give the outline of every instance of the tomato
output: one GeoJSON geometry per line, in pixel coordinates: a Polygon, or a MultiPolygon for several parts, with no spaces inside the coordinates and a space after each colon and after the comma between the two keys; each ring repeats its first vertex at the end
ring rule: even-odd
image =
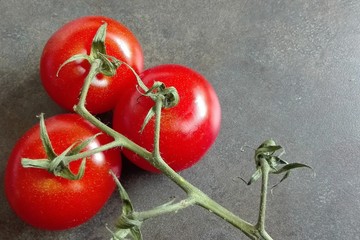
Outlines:
{"type": "MultiPolygon", "coordinates": [[[[40,137],[39,124],[30,129],[20,138],[12,151],[8,161],[5,173],[5,191],[9,204],[18,216],[29,224],[42,229],[57,230],[74,227],[87,221],[101,209],[115,189],[115,182],[109,173],[111,169],[118,177],[121,169],[120,153],[118,149],[112,149],[95,154],[87,158],[85,172],[82,178],[78,180],[70,180],[55,176],[46,170],[34,168],[22,168],[21,158],[42,159],[46,156],[40,137]]],[[[45,122],[51,143],[56,154],[60,154],[72,144],[89,138],[100,132],[97,128],[76,114],[62,114],[46,119],[45,122]]],[[[102,133],[89,143],[84,150],[94,149],[113,140],[106,135],[102,133]]],[[[77,174],[81,160],[76,160],[69,164],[71,171],[77,174]]]]}
{"type": "MultiPolygon", "coordinates": [[[[180,171],[190,167],[200,160],[214,142],[219,132],[221,120],[221,110],[218,98],[213,88],[210,84],[202,75],[187,67],[173,64],[167,64],[154,67],[143,72],[140,76],[147,87],[151,87],[155,81],[163,82],[168,87],[172,86],[176,88],[180,97],[180,101],[178,105],[172,108],[162,110],[161,120],[160,143],[160,152],[165,161],[176,171],[180,171]]],[[[154,117],[146,126],[142,134],[139,131],[150,108],[154,105],[154,101],[148,97],[142,96],[138,89],[134,87],[125,94],[119,98],[119,102],[115,108],[113,120],[113,128],[149,151],[153,151],[154,125],[154,117]]],[[[148,171],[157,172],[157,170],[142,158],[128,150],[124,150],[125,156],[138,166],[148,171]]]]}
{"type": "MultiPolygon", "coordinates": [[[[143,55],[141,46],[139,42],[130,30],[120,23],[112,19],[101,16],[86,16],[74,20],[66,24],[59,29],[50,37],[43,50],[40,63],[40,76],[44,87],[50,96],[57,104],[66,109],[72,111],[74,106],[78,101],[79,94],[90,68],[90,63],[86,60],[80,60],[71,62],[63,66],[59,72],[58,76],[56,76],[60,66],[67,60],[74,55],[79,54],[89,54],[91,49],[93,39],[99,27],[105,22],[108,24],[105,42],[107,55],[112,56],[128,64],[137,72],[143,71],[143,55]]],[[[86,106],[89,111],[95,114],[112,110],[115,106],[117,99],[117,94],[127,88],[128,83],[135,84],[136,82],[132,72],[124,65],[119,67],[115,76],[110,77],[99,74],[93,80],[87,97],[86,106]]]]}

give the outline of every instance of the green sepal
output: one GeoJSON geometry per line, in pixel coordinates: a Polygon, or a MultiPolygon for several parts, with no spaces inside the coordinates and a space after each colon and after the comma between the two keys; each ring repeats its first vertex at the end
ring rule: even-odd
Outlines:
{"type": "Polygon", "coordinates": [[[277,166],[282,165],[290,164],[284,160],[280,159],[278,156],[274,156],[270,155],[271,156],[267,157],[267,161],[271,169],[275,170],[273,171],[278,171],[277,166]]]}
{"type": "Polygon", "coordinates": [[[67,155],[67,156],[74,155],[79,153],[85,148],[97,137],[103,133],[98,133],[94,135],[93,136],[88,138],[80,143],[70,150],[70,151],[67,155]]]}
{"type": "Polygon", "coordinates": [[[77,54],[71,57],[61,64],[56,74],[57,77],[62,68],[67,64],[74,61],[81,60],[87,60],[91,64],[97,59],[101,59],[101,64],[99,70],[98,68],[98,73],[102,73],[106,76],[115,76],[117,68],[121,65],[121,61],[118,60],[114,57],[107,56],[106,51],[105,39],[106,37],[107,23],[103,23],[98,29],[93,39],[89,55],[85,54],[77,54]]]}
{"type": "Polygon", "coordinates": [[[122,62],[118,60],[120,64],[124,64],[128,69],[132,71],[132,72],[136,78],[136,80],[138,84],[137,86],[139,86],[143,92],[147,92],[149,90],[147,86],[144,84],[142,80],[136,72],[130,65],[125,62],[122,62]]]}
{"type": "Polygon", "coordinates": [[[259,179],[262,175],[260,159],[266,160],[266,161],[271,169],[270,172],[272,174],[278,174],[285,173],[283,177],[281,178],[280,182],[273,186],[272,189],[286,179],[289,175],[291,170],[296,168],[300,168],[304,167],[312,169],[311,167],[305,164],[299,163],[289,163],[278,156],[274,155],[277,151],[284,149],[281,146],[276,144],[274,140],[270,139],[263,142],[255,151],[255,156],[254,156],[256,164],[256,171],[248,182],[241,178],[243,181],[249,185],[259,179]]]}
{"type": "Polygon", "coordinates": [[[179,103],[180,99],[179,95],[175,87],[169,87],[165,89],[164,89],[163,93],[164,97],[163,106],[165,108],[171,108],[175,106],[179,103]]]}
{"type": "Polygon", "coordinates": [[[117,220],[116,225],[117,231],[114,233],[112,232],[114,240],[123,240],[128,239],[125,237],[130,236],[132,239],[137,240],[142,240],[142,236],[140,228],[142,223],[143,222],[135,219],[129,219],[127,216],[131,215],[134,211],[134,209],[131,201],[129,196],[117,177],[116,176],[111,170],[110,173],[112,176],[118,188],[121,200],[122,200],[122,213],[119,219],[117,220]]]}
{"type": "Polygon", "coordinates": [[[288,162],[284,160],[279,158],[278,156],[274,156],[273,158],[274,158],[276,163],[279,165],[290,164],[288,162]]]}
{"type": "Polygon", "coordinates": [[[44,116],[44,112],[39,115],[40,121],[39,125],[40,127],[40,137],[46,154],[49,160],[51,160],[57,157],[56,153],[55,153],[50,140],[45,124],[44,116]]]}
{"type": "Polygon", "coordinates": [[[290,170],[297,168],[303,168],[303,167],[307,168],[312,169],[311,167],[305,164],[299,163],[286,163],[282,168],[271,171],[272,174],[278,174],[285,173],[283,177],[282,177],[278,183],[273,186],[272,185],[271,191],[276,187],[282,182],[286,179],[287,179],[290,173],[290,170]]]}
{"type": "Polygon", "coordinates": [[[154,117],[156,115],[155,110],[155,106],[153,106],[148,112],[144,120],[140,130],[140,133],[142,133],[146,126],[148,124],[152,117],[154,117]]]}
{"type": "Polygon", "coordinates": [[[98,29],[93,39],[91,48],[90,52],[90,56],[95,59],[100,57],[99,56],[98,53],[106,54],[105,39],[106,37],[107,23],[103,23],[98,29]]]}
{"type": "MultiPolygon", "coordinates": [[[[161,82],[155,81],[152,87],[145,92],[146,93],[140,93],[144,96],[150,97],[153,101],[156,101],[156,97],[165,89],[165,85],[161,82]],[[152,92],[155,91],[156,89],[156,92],[152,92]]],[[[148,124],[152,117],[154,117],[156,114],[156,108],[154,105],[148,112],[144,120],[140,130],[140,133],[142,133],[146,126],[148,124]]]]}
{"type": "Polygon", "coordinates": [[[282,149],[282,147],[278,145],[273,145],[275,146],[262,146],[256,149],[256,152],[255,150],[256,155],[261,154],[265,154],[269,155],[274,153],[278,150],[282,149]]]}
{"type": "Polygon", "coordinates": [[[89,56],[85,54],[78,54],[71,56],[71,57],[61,64],[56,74],[57,78],[59,74],[59,73],[64,66],[71,62],[81,60],[86,60],[90,63],[91,63],[91,59],[90,56],[89,56]]]}
{"type": "Polygon", "coordinates": [[[117,231],[116,233],[111,230],[108,226],[106,226],[107,230],[112,234],[112,236],[110,240],[128,240],[127,236],[130,234],[131,234],[129,229],[122,229],[117,231]]]}
{"type": "MultiPolygon", "coordinates": [[[[162,101],[162,108],[170,108],[175,106],[179,103],[180,99],[180,98],[176,89],[177,88],[171,87],[167,88],[164,83],[156,81],[155,81],[152,87],[143,93],[140,93],[144,96],[150,97],[152,100],[156,102],[159,97],[162,101]]],[[[152,117],[156,116],[156,106],[153,106],[148,112],[141,127],[140,132],[141,133],[142,133],[146,125],[148,124],[152,117]]],[[[140,87],[143,89],[145,88],[140,87]]]]}
{"type": "Polygon", "coordinates": [[[274,140],[273,139],[269,139],[267,140],[266,140],[262,143],[260,144],[258,148],[266,147],[271,146],[276,146],[276,144],[274,140]]]}
{"type": "Polygon", "coordinates": [[[58,156],[51,160],[50,165],[48,171],[52,172],[56,175],[58,176],[57,170],[58,171],[60,167],[64,167],[60,165],[66,165],[68,164],[64,164],[64,158],[71,150],[75,144],[75,143],[70,146],[58,156]]]}
{"type": "Polygon", "coordinates": [[[53,149],[46,127],[43,113],[39,115],[40,121],[40,136],[44,150],[47,156],[47,159],[36,159],[22,158],[21,163],[24,168],[34,168],[43,169],[48,171],[57,176],[65,178],[69,180],[79,180],[84,176],[86,164],[86,158],[83,158],[80,164],[79,170],[76,174],[71,171],[69,167],[69,163],[75,160],[68,160],[67,157],[77,154],[92,142],[100,133],[96,134],[81,142],[77,146],[75,142],[59,155],[56,154],[53,149]]]}
{"type": "Polygon", "coordinates": [[[149,90],[147,86],[146,86],[142,80],[138,75],[139,74],[136,74],[135,70],[128,65],[127,65],[132,71],[134,74],[135,74],[138,85],[144,92],[147,92],[149,90]]]}
{"type": "Polygon", "coordinates": [[[141,232],[139,227],[134,227],[130,229],[130,231],[131,235],[134,240],[141,240],[143,239],[142,236],[141,232]]]}
{"type": "Polygon", "coordinates": [[[86,158],[83,158],[79,167],[78,173],[76,174],[75,174],[67,167],[63,168],[58,174],[54,174],[60,177],[67,178],[65,179],[72,180],[79,180],[84,176],[85,172],[86,162],[86,158]]]}
{"type": "Polygon", "coordinates": [[[22,158],[21,161],[22,167],[27,168],[32,168],[45,169],[45,170],[49,169],[51,161],[47,159],[36,159],[22,158]]]}
{"type": "Polygon", "coordinates": [[[114,76],[116,73],[117,68],[121,65],[121,61],[120,61],[114,57],[111,57],[106,54],[106,47],[105,42],[107,26],[107,23],[103,23],[97,31],[93,39],[91,48],[90,55],[91,60],[97,59],[101,59],[101,65],[99,71],[101,73],[105,75],[106,76],[114,76]]]}
{"type": "Polygon", "coordinates": [[[279,174],[290,171],[291,170],[297,168],[303,168],[303,167],[307,168],[312,169],[311,167],[305,164],[299,163],[291,163],[287,164],[281,168],[275,171],[270,172],[274,174],[279,174]]]}
{"type": "Polygon", "coordinates": [[[99,57],[102,61],[102,63],[99,71],[106,76],[110,76],[110,77],[115,75],[118,67],[121,65],[121,62],[118,60],[114,58],[109,58],[111,57],[99,52],[98,55],[98,59],[99,57]],[[111,59],[115,59],[113,61],[109,60],[111,59]]]}
{"type": "Polygon", "coordinates": [[[286,179],[287,179],[290,173],[290,171],[287,171],[284,175],[280,180],[280,181],[271,187],[271,194],[273,190],[274,189],[282,182],[286,179]]]}
{"type": "Polygon", "coordinates": [[[54,159],[50,162],[50,165],[48,171],[52,172],[55,176],[59,176],[70,180],[78,180],[82,178],[85,172],[85,170],[86,158],[83,158],[81,163],[77,174],[74,174],[70,169],[67,162],[66,164],[64,160],[64,159],[68,154],[74,146],[76,144],[72,144],[71,146],[67,148],[67,149],[54,159]]]}
{"type": "Polygon", "coordinates": [[[251,185],[251,184],[259,179],[262,175],[262,171],[259,167],[251,177],[249,181],[248,180],[247,185],[251,185]]]}
{"type": "Polygon", "coordinates": [[[125,189],[122,185],[119,180],[116,176],[111,170],[110,173],[112,176],[116,184],[117,185],[121,200],[122,200],[123,207],[122,208],[122,214],[128,214],[133,213],[134,208],[130,199],[130,198],[125,189]]]}

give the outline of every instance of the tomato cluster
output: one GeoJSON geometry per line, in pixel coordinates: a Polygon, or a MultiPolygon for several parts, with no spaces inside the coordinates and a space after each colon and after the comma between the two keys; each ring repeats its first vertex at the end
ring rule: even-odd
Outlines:
{"type": "MultiPolygon", "coordinates": [[[[40,74],[42,83],[49,96],[60,106],[70,111],[77,104],[84,81],[90,70],[92,58],[91,54],[94,35],[102,24],[107,23],[105,42],[106,54],[122,62],[115,75],[109,76],[99,73],[92,80],[86,100],[86,107],[93,115],[114,110],[112,127],[117,131],[151,152],[154,147],[154,118],[150,120],[142,132],[140,130],[149,111],[154,105],[153,99],[147,97],[139,90],[134,72],[138,74],[148,89],[156,82],[161,82],[167,86],[175,87],[181,99],[177,106],[162,110],[161,121],[160,146],[161,154],[166,163],[176,171],[184,170],[199,161],[214,142],[220,130],[221,113],[219,101],[213,88],[203,76],[190,68],[174,64],[166,64],[143,70],[143,55],[141,45],[131,31],[116,20],[101,16],[88,16],[70,21],[53,34],[44,47],[40,63],[40,74]],[[76,59],[65,64],[72,56],[90,56],[76,59]]],[[[40,137],[40,126],[36,125],[23,135],[14,148],[8,161],[5,179],[6,195],[11,207],[23,220],[36,227],[47,229],[64,229],[76,226],[86,221],[96,214],[106,202],[116,185],[109,173],[110,169],[120,176],[121,164],[120,149],[115,148],[87,157],[85,172],[82,178],[75,180],[62,178],[42,169],[24,168],[21,163],[21,158],[44,159],[49,157],[44,148],[44,141],[40,137]]],[[[60,155],[74,143],[85,141],[101,131],[75,113],[68,113],[46,119],[45,123],[49,138],[56,155],[60,155]]],[[[124,149],[124,154],[128,159],[141,168],[156,173],[156,168],[131,151],[124,149]]],[[[93,138],[82,151],[86,151],[110,143],[113,139],[104,133],[93,138]]],[[[72,161],[69,165],[71,171],[77,172],[81,161],[72,161]]]]}

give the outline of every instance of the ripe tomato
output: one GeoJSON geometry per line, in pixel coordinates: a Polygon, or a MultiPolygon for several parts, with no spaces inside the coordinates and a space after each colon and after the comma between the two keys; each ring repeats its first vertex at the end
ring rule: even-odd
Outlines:
{"type": "MultiPolygon", "coordinates": [[[[175,171],[179,171],[188,168],[200,160],[214,142],[219,132],[221,119],[221,110],[218,98],[213,88],[203,76],[191,69],[187,67],[179,65],[170,64],[168,65],[161,65],[144,71],[140,76],[145,84],[150,88],[155,81],[163,82],[167,87],[172,86],[176,88],[180,97],[180,101],[178,105],[172,108],[162,110],[161,120],[160,143],[160,151],[163,158],[175,171]]],[[[113,124],[113,128],[126,136],[149,151],[153,151],[154,123],[154,117],[148,124],[141,134],[139,131],[150,108],[154,105],[154,101],[147,97],[142,96],[137,89],[134,87],[120,98],[114,112],[113,124]]],[[[128,150],[124,150],[125,156],[138,166],[146,170],[156,172],[156,169],[143,159],[128,150]]]]}
{"type": "MultiPolygon", "coordinates": [[[[92,41],[99,27],[105,22],[108,23],[105,43],[107,55],[112,56],[128,64],[137,72],[143,71],[143,55],[140,43],[128,28],[113,19],[101,16],[86,16],[74,20],[64,25],[53,34],[44,47],[40,63],[40,74],[43,86],[50,96],[57,104],[66,109],[72,111],[74,106],[78,101],[79,94],[90,68],[90,63],[86,60],[82,60],[71,62],[63,66],[59,72],[58,76],[56,76],[59,67],[67,60],[74,55],[79,54],[89,54],[92,45],[92,41]]],[[[119,67],[115,76],[110,77],[99,74],[92,82],[88,95],[86,105],[87,109],[94,114],[105,112],[114,109],[117,99],[117,94],[125,89],[129,83],[135,84],[136,82],[132,72],[124,65],[119,67]]]]}
{"type": "MultiPolygon", "coordinates": [[[[8,160],[5,175],[5,191],[9,204],[18,216],[29,224],[42,229],[57,230],[70,228],[86,222],[98,212],[106,202],[115,189],[115,182],[109,173],[111,169],[118,177],[121,169],[120,153],[118,149],[112,149],[95,154],[87,158],[84,176],[79,180],[68,180],[64,178],[55,176],[46,170],[33,168],[23,168],[21,164],[21,158],[42,159],[46,157],[40,137],[39,124],[32,128],[21,137],[15,146],[8,160]]],[[[50,140],[56,154],[60,154],[72,144],[89,138],[97,134],[99,130],[76,114],[61,114],[45,120],[50,140]]],[[[101,134],[91,141],[84,150],[94,149],[113,140],[105,134],[101,134]]],[[[77,173],[81,160],[76,160],[69,165],[72,172],[77,173]]]]}

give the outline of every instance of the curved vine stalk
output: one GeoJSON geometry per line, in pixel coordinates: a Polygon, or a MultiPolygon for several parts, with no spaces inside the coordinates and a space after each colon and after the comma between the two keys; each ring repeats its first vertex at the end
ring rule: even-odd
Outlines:
{"type": "MultiPolygon", "coordinates": [[[[181,176],[167,165],[161,156],[159,146],[161,119],[161,112],[163,100],[161,95],[155,100],[155,123],[154,146],[153,152],[150,152],[142,147],[133,142],[121,134],[104,124],[86,109],[86,98],[89,87],[93,78],[99,71],[101,64],[101,60],[92,63],[90,72],[86,79],[81,92],[79,103],[74,108],[75,112],[76,112],[104,132],[114,138],[114,142],[108,146],[110,147],[119,146],[129,149],[142,157],[158,169],[181,188],[182,188],[189,197],[194,200],[194,203],[214,213],[243,232],[247,236],[251,239],[262,239],[269,240],[273,239],[267,234],[261,234],[265,230],[260,231],[260,227],[263,227],[263,224],[250,224],[225,208],[213,200],[200,190],[187,181],[181,176]]],[[[72,156],[68,156],[68,158],[75,159],[82,158],[94,153],[98,149],[94,149],[90,152],[83,152],[72,156]]],[[[264,173],[263,177],[267,180],[268,174],[264,173]]],[[[261,217],[262,221],[264,221],[266,217],[261,217]]],[[[259,214],[263,216],[264,212],[259,214]]],[[[104,151],[103,147],[100,151],[104,151]]]]}
{"type": "MultiPolygon", "coordinates": [[[[255,240],[273,240],[265,229],[266,200],[267,194],[269,173],[275,174],[286,173],[281,181],[287,177],[291,168],[308,167],[307,165],[296,163],[289,164],[273,154],[281,148],[273,140],[266,141],[255,150],[255,160],[257,169],[248,183],[248,186],[262,176],[261,195],[258,219],[257,224],[251,224],[241,218],[222,206],[186,180],[166,164],[161,155],[159,146],[161,123],[161,112],[164,107],[169,107],[163,103],[168,104],[169,91],[176,91],[173,87],[165,88],[164,84],[158,83],[151,88],[147,88],[135,71],[128,65],[124,63],[135,75],[139,86],[142,90],[148,93],[158,86],[162,87],[154,94],[149,94],[155,105],[144,121],[148,121],[151,117],[155,116],[154,142],[154,148],[151,152],[140,146],[113,129],[103,123],[88,111],[86,107],[86,98],[93,78],[99,73],[108,74],[115,74],[117,68],[123,63],[112,57],[106,55],[105,48],[100,48],[101,52],[92,51],[98,58],[79,56],[91,61],[91,67],[82,87],[78,104],[74,106],[74,111],[97,127],[100,130],[114,139],[111,143],[83,152],[76,152],[72,154],[61,153],[61,161],[67,163],[79,159],[83,159],[97,153],[116,147],[122,147],[126,148],[142,157],[159,170],[182,189],[187,194],[187,198],[177,203],[167,203],[159,207],[149,210],[141,212],[135,212],[128,196],[125,190],[116,178],[115,181],[119,187],[120,195],[123,201],[123,209],[122,214],[119,218],[116,226],[119,230],[118,235],[114,232],[114,239],[125,239],[129,234],[135,239],[142,239],[140,229],[140,225],[144,220],[164,214],[177,211],[193,205],[197,205],[206,209],[215,214],[241,231],[248,237],[255,240]],[[166,90],[162,94],[161,90],[166,90]],[[281,169],[278,167],[284,165],[281,169]]],[[[95,46],[103,44],[105,37],[106,23],[99,28],[98,34],[94,38],[95,46]]],[[[24,167],[37,167],[32,164],[37,162],[30,159],[23,159],[22,163],[24,167]]],[[[67,62],[74,61],[70,58],[67,62]]]]}

